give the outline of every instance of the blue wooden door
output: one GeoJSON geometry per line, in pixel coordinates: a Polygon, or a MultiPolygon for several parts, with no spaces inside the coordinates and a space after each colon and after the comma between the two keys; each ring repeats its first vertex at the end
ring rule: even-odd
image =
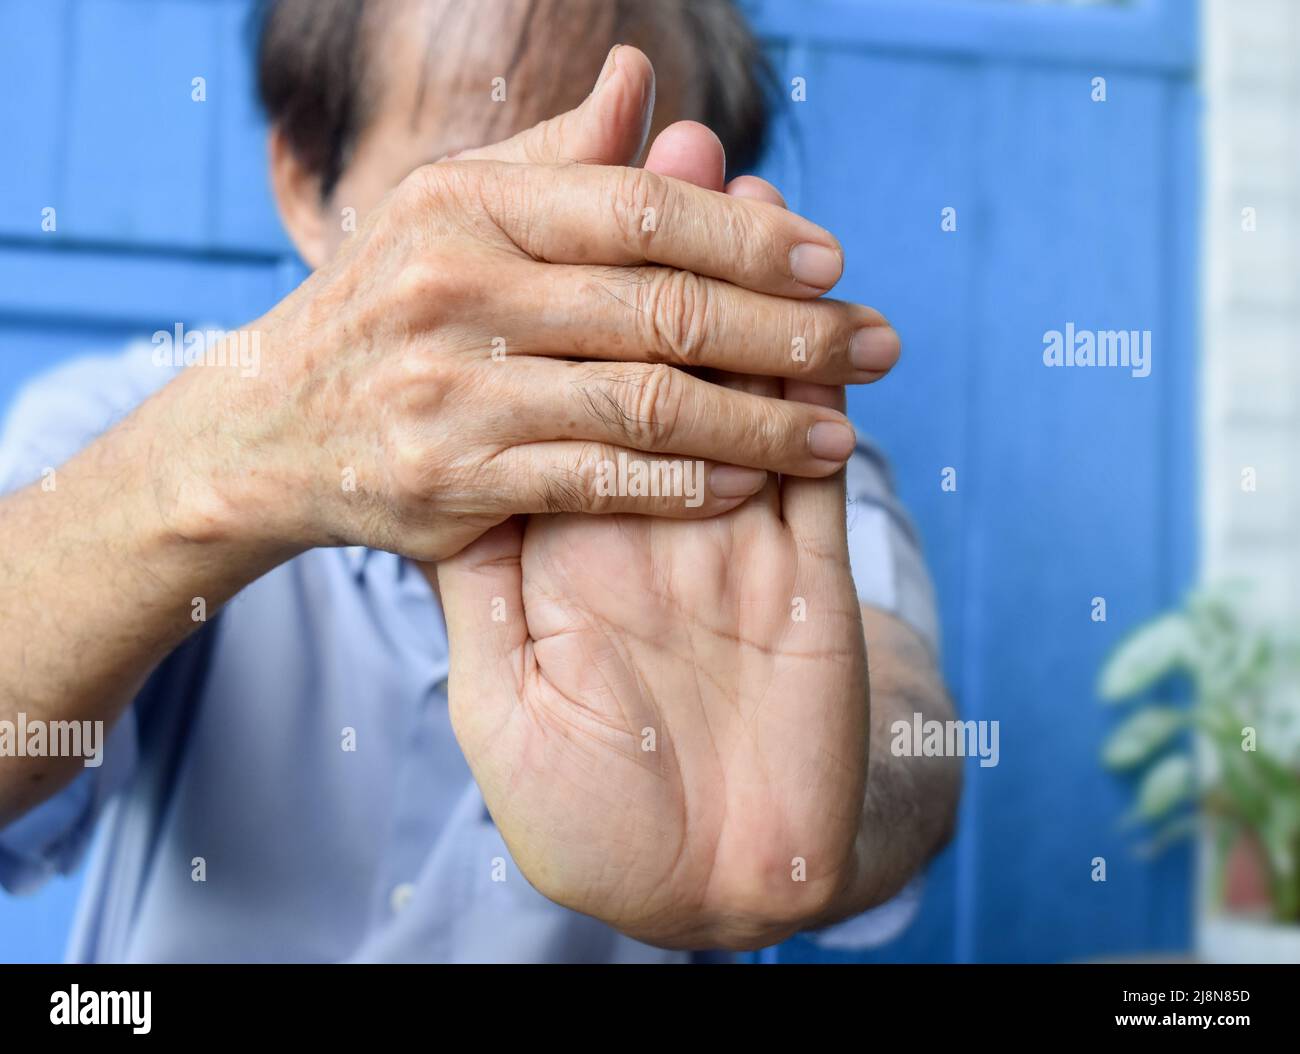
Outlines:
{"type": "MultiPolygon", "coordinates": [[[[765,168],[797,207],[841,235],[850,259],[840,294],[881,307],[904,335],[905,357],[891,378],[852,397],[854,421],[884,444],[926,543],[941,599],[947,676],[963,716],[1001,722],[1000,765],[969,768],[959,837],[933,868],[918,924],[870,958],[896,960],[1058,959],[1186,944],[1191,870],[1184,852],[1151,864],[1135,859],[1117,825],[1126,798],[1095,760],[1107,724],[1091,690],[1099,660],[1124,629],[1175,599],[1190,575],[1195,530],[1192,480],[1196,192],[1194,4],[1166,0],[1098,10],[971,0],[756,0],[750,5],[788,84],[803,77],[807,100],[788,104],[790,124],[765,168]],[[1155,344],[1150,377],[1044,368],[1041,336],[1070,322],[1081,328],[1150,330],[1155,344]],[[1108,622],[1089,620],[1092,597],[1107,597],[1108,622]],[[1108,859],[1108,882],[1089,881],[1093,857],[1108,859]],[[1092,102],[1092,81],[1105,76],[1107,101],[1092,102]],[[955,469],[957,490],[941,490],[941,472],[955,469]],[[955,209],[956,231],[941,230],[943,209],[955,209]]],[[[248,0],[0,0],[0,327],[0,404],[31,374],[71,354],[108,349],[181,320],[229,324],[258,316],[301,275],[269,205],[243,25],[248,0]],[[192,100],[192,79],[205,78],[206,102],[192,100]],[[57,231],[41,229],[47,207],[56,208],[57,231]]],[[[0,897],[0,961],[60,956],[75,880],[28,898],[0,897]]],[[[821,955],[800,939],[779,950],[787,960],[821,955]]]]}
{"type": "MultiPolygon", "coordinates": [[[[750,6],[779,57],[783,84],[807,98],[786,104],[794,126],[767,173],[790,190],[791,204],[842,237],[850,259],[838,295],[881,307],[903,335],[904,358],[889,379],[851,395],[851,414],[893,457],[899,488],[922,530],[941,600],[946,675],[963,718],[1000,721],[1000,763],[989,769],[968,762],[959,835],[933,869],[920,919],[903,937],[866,959],[965,961],[1051,960],[1184,947],[1190,932],[1190,860],[1184,849],[1151,863],[1138,860],[1117,821],[1127,806],[1126,792],[1095,760],[1111,718],[1096,705],[1093,687],[1100,659],[1126,629],[1179,598],[1192,573],[1196,522],[1193,484],[1197,188],[1195,4],[1175,2],[1092,8],[930,0],[762,0],[750,6]],[[1152,331],[1152,370],[1144,379],[1119,369],[1052,369],[1043,365],[1043,334],[1072,324],[1079,329],[1152,331]],[[1107,622],[1091,621],[1093,597],[1107,599],[1107,622]],[[1093,858],[1107,860],[1107,882],[1091,881],[1093,858]],[[956,470],[956,491],[940,487],[947,468],[956,470]],[[1094,101],[1097,77],[1105,78],[1105,101],[1094,101]]],[[[781,959],[834,958],[797,939],[779,950],[781,959]]]]}

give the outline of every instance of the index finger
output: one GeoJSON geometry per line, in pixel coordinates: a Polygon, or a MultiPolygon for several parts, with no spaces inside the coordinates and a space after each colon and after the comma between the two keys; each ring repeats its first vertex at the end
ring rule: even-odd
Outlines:
{"type": "Polygon", "coordinates": [[[469,161],[440,163],[435,170],[475,180],[482,202],[496,224],[523,252],[545,262],[620,266],[653,263],[720,279],[754,291],[790,297],[817,297],[838,283],[843,267],[843,252],[837,240],[821,227],[776,205],[708,190],[642,169],[598,166],[532,166],[469,161]]]}

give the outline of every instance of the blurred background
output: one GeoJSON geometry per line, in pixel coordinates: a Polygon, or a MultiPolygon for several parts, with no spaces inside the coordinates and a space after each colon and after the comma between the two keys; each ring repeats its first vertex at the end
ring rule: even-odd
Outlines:
{"type": "MultiPolygon", "coordinates": [[[[922,533],[941,599],[945,673],[962,717],[1000,723],[1000,764],[968,767],[958,837],[931,869],[918,921],[868,960],[968,962],[1187,957],[1300,959],[1300,766],[1292,618],[1300,601],[1300,549],[1295,542],[1300,373],[1293,351],[1300,310],[1300,6],[1286,0],[1141,0],[1083,3],[1000,0],[754,0],[744,5],[770,47],[785,92],[781,125],[763,171],[799,210],[840,236],[850,263],[837,294],[882,308],[904,337],[904,359],[888,380],[852,395],[851,416],[892,456],[898,487],[922,533]],[[1122,369],[1046,368],[1044,334],[1067,328],[1150,332],[1150,376],[1122,369]]],[[[0,0],[0,405],[33,374],[70,355],[111,349],[181,320],[235,325],[259,315],[303,278],[270,205],[245,29],[248,0],[0,0]],[[57,207],[57,231],[42,230],[43,209],[57,207]],[[194,77],[205,77],[206,101],[192,101],[194,77]]],[[[0,961],[59,959],[79,882],[73,877],[22,899],[0,895],[0,961]]],[[[848,959],[797,938],[760,959],[848,959]]]]}

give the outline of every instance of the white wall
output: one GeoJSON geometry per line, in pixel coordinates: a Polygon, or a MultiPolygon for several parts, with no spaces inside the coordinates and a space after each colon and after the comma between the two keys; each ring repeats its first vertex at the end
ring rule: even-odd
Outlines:
{"type": "Polygon", "coordinates": [[[1246,576],[1257,582],[1261,604],[1279,615],[1300,615],[1300,318],[1300,4],[1292,0],[1205,0],[1203,11],[1206,185],[1202,354],[1203,573],[1206,580],[1246,576]],[[1241,477],[1245,468],[1255,469],[1257,491],[1244,492],[1241,477]],[[1255,208],[1257,230],[1243,231],[1242,209],[1255,208]]]}

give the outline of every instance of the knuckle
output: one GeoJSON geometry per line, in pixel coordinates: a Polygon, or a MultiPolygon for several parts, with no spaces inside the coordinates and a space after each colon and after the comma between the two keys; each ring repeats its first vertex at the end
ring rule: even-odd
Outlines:
{"type": "Polygon", "coordinates": [[[539,219],[539,202],[544,200],[544,194],[539,194],[536,182],[531,176],[537,170],[531,166],[479,161],[475,163],[475,183],[471,200],[494,227],[526,252],[536,257],[541,254],[533,243],[540,243],[535,226],[539,219]]]}
{"type": "Polygon", "coordinates": [[[615,494],[599,485],[601,478],[607,475],[614,462],[613,451],[608,446],[598,443],[584,443],[578,452],[568,474],[582,496],[581,506],[573,511],[600,513],[612,510],[617,501],[615,494]]]}
{"type": "Polygon", "coordinates": [[[544,471],[536,483],[536,506],[548,514],[576,513],[593,510],[594,481],[597,468],[595,462],[587,463],[585,451],[570,466],[554,466],[544,471]]]}
{"type": "Polygon", "coordinates": [[[384,386],[391,397],[390,405],[406,420],[423,421],[426,414],[441,407],[452,390],[455,381],[454,370],[440,351],[411,342],[394,358],[394,368],[390,383],[384,386]]]}
{"type": "Polygon", "coordinates": [[[677,422],[681,416],[682,393],[681,373],[667,365],[656,363],[648,366],[642,373],[641,380],[634,391],[634,418],[638,427],[637,441],[643,446],[654,448],[662,447],[677,430],[677,422]]]}
{"type": "Polygon", "coordinates": [[[619,171],[611,186],[610,208],[615,228],[626,240],[627,244],[643,258],[647,257],[660,225],[664,221],[668,200],[668,184],[664,178],[640,168],[624,168],[619,171]]]}
{"type": "Polygon", "coordinates": [[[827,301],[815,301],[811,303],[792,301],[788,309],[793,313],[790,323],[792,344],[801,338],[803,346],[807,348],[807,362],[799,364],[818,370],[834,370],[842,364],[854,328],[848,314],[840,305],[827,301]]]}
{"type": "Polygon", "coordinates": [[[444,304],[458,298],[462,290],[462,272],[448,265],[441,258],[421,258],[408,263],[402,268],[392,286],[391,295],[398,304],[408,305],[419,304],[435,305],[444,304]]]}
{"type": "Polygon", "coordinates": [[[793,415],[786,405],[771,399],[765,399],[753,405],[753,411],[736,431],[742,448],[752,458],[765,465],[773,465],[787,462],[786,454],[790,449],[793,435],[798,431],[793,415]]]}
{"type": "Polygon", "coordinates": [[[450,188],[453,166],[437,164],[424,164],[414,169],[401,180],[395,192],[395,199],[403,211],[424,211],[444,200],[450,188]]]}
{"type": "Polygon", "coordinates": [[[426,443],[417,436],[404,430],[399,430],[389,439],[387,460],[392,484],[392,496],[400,511],[409,511],[421,507],[433,493],[436,474],[434,460],[426,443]]]}
{"type": "Polygon", "coordinates": [[[680,372],[665,364],[650,364],[641,368],[635,377],[627,382],[625,419],[628,427],[628,438],[632,445],[646,449],[658,449],[665,445],[676,432],[682,409],[684,392],[680,372]]]}
{"type": "Polygon", "coordinates": [[[388,407],[382,442],[383,457],[388,467],[391,494],[400,507],[409,510],[422,508],[450,481],[454,459],[448,457],[449,452],[430,431],[426,423],[442,412],[448,401],[454,399],[455,379],[444,360],[437,354],[410,348],[403,351],[377,382],[374,391],[388,407]]]}
{"type": "Polygon", "coordinates": [[[533,128],[523,139],[524,154],[530,164],[550,164],[563,160],[566,137],[566,114],[545,120],[533,128]]]}
{"type": "Polygon", "coordinates": [[[587,412],[602,424],[623,444],[642,449],[655,449],[666,443],[676,430],[682,410],[684,391],[680,372],[665,364],[628,364],[615,367],[600,367],[585,370],[586,380],[577,387],[587,412]]]}
{"type": "Polygon", "coordinates": [[[645,299],[642,314],[650,331],[646,334],[650,346],[662,358],[682,366],[697,365],[715,312],[710,283],[691,271],[659,271],[645,287],[645,299]]]}
{"type": "Polygon", "coordinates": [[[741,200],[732,207],[716,210],[710,218],[715,243],[726,247],[725,254],[733,260],[737,271],[742,272],[768,269],[772,247],[778,243],[774,225],[769,219],[741,200]]]}
{"type": "Polygon", "coordinates": [[[408,262],[398,271],[387,296],[376,298],[375,309],[422,328],[451,322],[459,318],[480,318],[500,302],[502,279],[501,262],[465,254],[455,256],[439,251],[431,251],[408,262]]]}
{"type": "Polygon", "coordinates": [[[504,171],[516,167],[486,160],[466,161],[446,161],[422,165],[405,176],[394,193],[393,221],[400,230],[408,230],[412,225],[440,231],[469,228],[476,229],[482,216],[496,217],[511,182],[504,171]]]}

